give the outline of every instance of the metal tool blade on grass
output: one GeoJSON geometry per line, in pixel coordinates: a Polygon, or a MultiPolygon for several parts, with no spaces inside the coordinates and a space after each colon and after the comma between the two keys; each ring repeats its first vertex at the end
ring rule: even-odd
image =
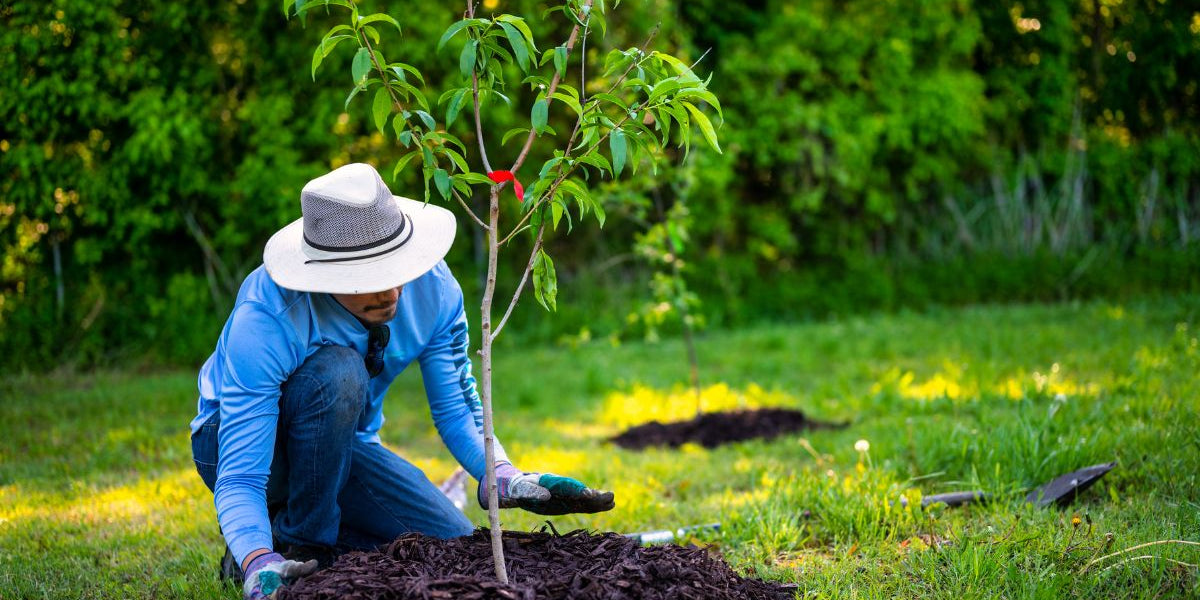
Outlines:
{"type": "Polygon", "coordinates": [[[1032,490],[1026,497],[1026,502],[1040,508],[1044,508],[1053,504],[1061,507],[1070,504],[1079,494],[1093,485],[1104,475],[1115,467],[1116,461],[1087,467],[1062,475],[1032,490]]]}
{"type": "MultiPolygon", "coordinates": [[[[1043,509],[1051,505],[1065,506],[1075,500],[1078,494],[1090,487],[1115,466],[1117,462],[1110,462],[1087,467],[1060,476],[1036,488],[1027,495],[1025,501],[1043,509]]],[[[989,497],[980,490],[937,494],[923,497],[921,503],[923,508],[939,502],[951,507],[972,503],[984,503],[989,497]]],[[[908,499],[902,496],[898,502],[907,508],[908,499]]]]}

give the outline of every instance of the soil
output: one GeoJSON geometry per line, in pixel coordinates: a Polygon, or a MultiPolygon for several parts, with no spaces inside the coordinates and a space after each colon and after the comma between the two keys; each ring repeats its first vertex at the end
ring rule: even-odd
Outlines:
{"type": "Polygon", "coordinates": [[[666,446],[675,447],[688,443],[697,443],[709,449],[727,443],[763,438],[769,439],[792,432],[815,429],[836,429],[845,427],[849,423],[829,423],[811,420],[800,410],[775,408],[706,413],[688,421],[669,423],[665,424],[655,421],[630,428],[610,440],[617,445],[629,449],[639,450],[652,446],[666,446]]]}
{"type": "Polygon", "coordinates": [[[794,598],[795,587],[739,577],[722,559],[702,547],[669,545],[642,547],[637,541],[615,533],[596,534],[578,530],[567,534],[505,532],[504,540],[510,585],[500,585],[495,578],[488,531],[480,529],[468,537],[444,540],[413,534],[403,536],[377,551],[348,553],[329,567],[280,590],[279,600],[382,600],[386,599],[527,600],[668,600],[778,600],[794,598]]]}

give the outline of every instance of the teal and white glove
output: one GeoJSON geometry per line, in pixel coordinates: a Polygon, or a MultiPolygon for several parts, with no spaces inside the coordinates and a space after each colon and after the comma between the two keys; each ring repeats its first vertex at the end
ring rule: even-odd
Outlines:
{"type": "MultiPolygon", "coordinates": [[[[523,472],[507,462],[500,462],[496,466],[499,502],[499,508],[519,508],[542,515],[558,515],[576,513],[595,513],[610,510],[615,506],[613,492],[591,489],[578,480],[549,473],[523,472]]],[[[487,508],[486,486],[481,483],[476,494],[481,507],[487,508]]]]}
{"type": "Polygon", "coordinates": [[[243,591],[245,600],[257,600],[274,599],[277,591],[284,586],[289,584],[302,577],[316,571],[319,563],[314,559],[303,563],[288,559],[277,553],[272,552],[255,557],[247,567],[243,591]]]}

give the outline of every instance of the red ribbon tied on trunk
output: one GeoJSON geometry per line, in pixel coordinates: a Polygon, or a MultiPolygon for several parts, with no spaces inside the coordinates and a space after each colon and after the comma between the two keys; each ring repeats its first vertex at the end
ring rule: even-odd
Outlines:
{"type": "Polygon", "coordinates": [[[505,170],[490,171],[487,175],[491,180],[499,184],[508,181],[512,181],[515,193],[518,199],[523,202],[524,193],[524,189],[522,185],[511,171],[505,170]]]}

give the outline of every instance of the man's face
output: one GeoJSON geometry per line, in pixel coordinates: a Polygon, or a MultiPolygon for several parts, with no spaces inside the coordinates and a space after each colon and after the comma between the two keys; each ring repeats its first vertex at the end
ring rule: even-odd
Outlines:
{"type": "Polygon", "coordinates": [[[404,286],[400,286],[385,291],[363,294],[331,294],[339,303],[361,321],[368,325],[376,325],[383,324],[389,321],[395,316],[397,302],[404,286]]]}

